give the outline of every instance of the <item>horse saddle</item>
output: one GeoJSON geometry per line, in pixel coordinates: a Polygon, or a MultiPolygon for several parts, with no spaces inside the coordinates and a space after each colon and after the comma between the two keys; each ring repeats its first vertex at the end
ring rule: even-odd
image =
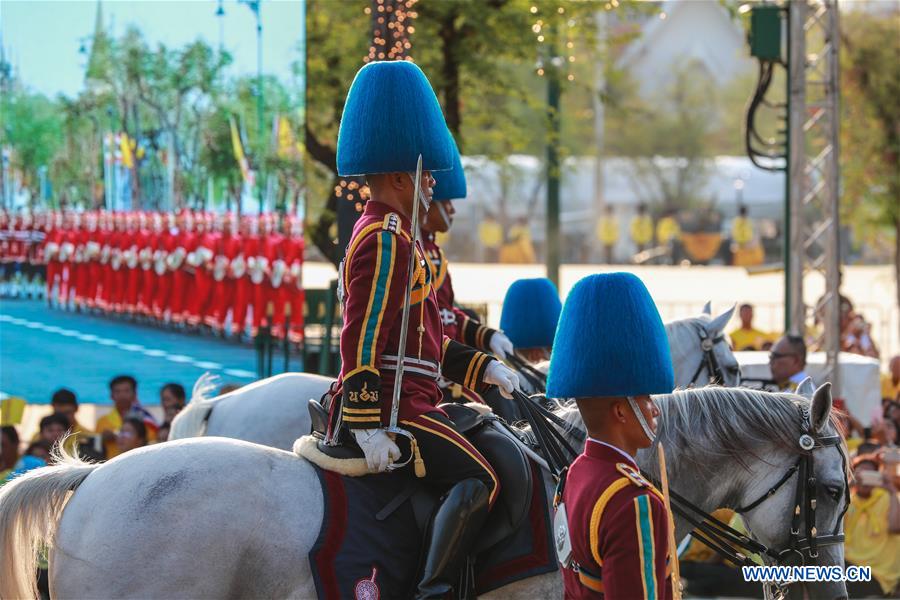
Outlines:
{"type": "MultiPolygon", "coordinates": [[[[456,429],[466,437],[493,467],[500,481],[501,491],[491,512],[489,523],[476,545],[475,554],[485,551],[514,533],[523,523],[528,515],[533,482],[532,470],[526,454],[514,440],[500,429],[509,427],[494,415],[486,415],[465,405],[449,403],[440,405],[454,424],[456,429]]],[[[313,434],[300,439],[294,450],[321,468],[350,476],[369,475],[363,452],[346,429],[342,429],[336,437],[339,443],[332,445],[324,442],[329,417],[321,403],[311,398],[309,405],[313,434]],[[308,446],[303,452],[298,448],[301,441],[308,446]],[[315,439],[314,451],[309,447],[315,439]]],[[[435,494],[418,480],[410,477],[410,481],[377,515],[385,519],[405,501],[411,501],[420,531],[424,532],[439,501],[435,494]]]]}

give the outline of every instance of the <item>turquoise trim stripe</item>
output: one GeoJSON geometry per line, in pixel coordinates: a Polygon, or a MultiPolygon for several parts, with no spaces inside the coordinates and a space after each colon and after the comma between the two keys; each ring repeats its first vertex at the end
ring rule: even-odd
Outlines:
{"type": "Polygon", "coordinates": [[[370,314],[364,328],[364,340],[362,354],[361,365],[374,365],[372,354],[373,347],[372,343],[380,326],[380,319],[385,298],[385,293],[391,277],[392,255],[394,251],[395,240],[393,234],[387,231],[383,231],[379,234],[381,238],[381,247],[380,268],[375,283],[376,287],[370,314]]]}
{"type": "Polygon", "coordinates": [[[656,580],[655,575],[654,552],[654,542],[652,534],[651,509],[648,495],[644,494],[636,498],[640,531],[638,532],[643,570],[642,576],[643,576],[647,593],[647,598],[653,599],[657,597],[655,587],[656,580]]]}

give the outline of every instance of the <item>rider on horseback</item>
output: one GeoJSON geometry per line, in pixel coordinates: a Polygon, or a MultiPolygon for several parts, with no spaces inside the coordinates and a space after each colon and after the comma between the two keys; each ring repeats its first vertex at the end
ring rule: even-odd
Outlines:
{"type": "Polygon", "coordinates": [[[566,598],[672,598],[671,561],[676,559],[667,536],[670,519],[661,493],[640,474],[635,458],[638,449],[652,445],[659,411],[649,394],[670,393],[675,384],[665,329],[650,295],[639,278],[626,272],[590,276],[578,282],[570,292],[561,315],[550,366],[547,390],[550,397],[575,399],[589,436],[582,454],[573,462],[565,479],[556,525],[568,528],[570,544],[558,549],[563,571],[566,598]],[[602,332],[598,337],[589,332],[602,332]]]}
{"type": "Polygon", "coordinates": [[[371,472],[381,472],[404,455],[419,453],[424,462],[424,481],[446,493],[432,525],[424,571],[417,592],[417,597],[441,597],[453,589],[462,563],[499,492],[499,481],[491,465],[456,429],[439,405],[442,395],[436,383],[441,375],[478,392],[495,383],[509,396],[517,386],[516,375],[493,357],[443,336],[439,306],[424,251],[412,227],[415,198],[415,174],[419,155],[422,161],[420,216],[427,212],[435,182],[430,172],[452,168],[454,148],[436,98],[426,77],[413,62],[371,62],[359,71],[347,96],[339,134],[337,160],[340,176],[365,175],[371,195],[355,228],[343,261],[340,280],[344,319],[340,342],[342,361],[340,392],[342,396],[341,420],[349,428],[364,453],[371,472]],[[391,421],[394,375],[403,361],[398,424],[413,437],[396,436],[401,448],[384,429],[391,421]],[[401,342],[402,316],[407,296],[410,307],[406,340],[401,342]],[[415,251],[415,269],[411,276],[405,271],[415,251]]]}
{"type": "MultiPolygon", "coordinates": [[[[512,341],[501,331],[485,326],[455,305],[455,298],[447,257],[436,241],[439,233],[446,234],[451,228],[455,211],[452,201],[465,199],[467,192],[466,180],[458,150],[454,141],[453,168],[440,174],[432,194],[432,202],[422,222],[423,246],[433,275],[433,285],[439,306],[441,319],[445,336],[484,352],[489,352],[504,361],[513,350],[512,341]]],[[[438,382],[448,402],[482,401],[478,396],[468,393],[460,386],[443,379],[438,382]]]]}

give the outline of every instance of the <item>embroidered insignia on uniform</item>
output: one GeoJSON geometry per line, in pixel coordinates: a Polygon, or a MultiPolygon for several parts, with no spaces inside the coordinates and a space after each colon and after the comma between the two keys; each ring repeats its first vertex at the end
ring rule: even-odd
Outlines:
{"type": "Polygon", "coordinates": [[[370,578],[361,578],[355,583],[354,590],[354,594],[355,600],[379,600],[380,596],[380,588],[376,582],[377,572],[377,567],[373,566],[370,578]]]}
{"type": "Polygon", "coordinates": [[[616,466],[617,471],[624,475],[635,485],[641,488],[647,488],[651,487],[650,482],[645,479],[638,470],[632,466],[625,463],[617,463],[616,466]]]}
{"type": "Polygon", "coordinates": [[[373,391],[368,391],[366,381],[363,386],[359,393],[359,400],[365,402],[378,402],[378,397],[379,393],[377,390],[373,391]]]}
{"type": "Polygon", "coordinates": [[[384,230],[390,231],[394,233],[399,233],[400,221],[398,213],[388,213],[384,218],[382,226],[384,230]]]}

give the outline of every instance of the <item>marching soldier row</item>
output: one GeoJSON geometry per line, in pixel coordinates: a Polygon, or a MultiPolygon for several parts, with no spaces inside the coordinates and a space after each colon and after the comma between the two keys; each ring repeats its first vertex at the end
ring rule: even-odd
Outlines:
{"type": "Polygon", "coordinates": [[[237,217],[232,214],[210,214],[185,210],[177,215],[161,213],[57,212],[21,215],[11,219],[0,214],[0,257],[9,281],[14,272],[44,267],[47,299],[67,308],[72,303],[77,310],[90,310],[144,317],[193,328],[203,325],[221,333],[244,334],[249,316],[252,336],[267,318],[273,334],[299,343],[303,330],[303,307],[302,266],[304,250],[302,221],[289,215],[280,222],[276,214],[237,217]]]}

